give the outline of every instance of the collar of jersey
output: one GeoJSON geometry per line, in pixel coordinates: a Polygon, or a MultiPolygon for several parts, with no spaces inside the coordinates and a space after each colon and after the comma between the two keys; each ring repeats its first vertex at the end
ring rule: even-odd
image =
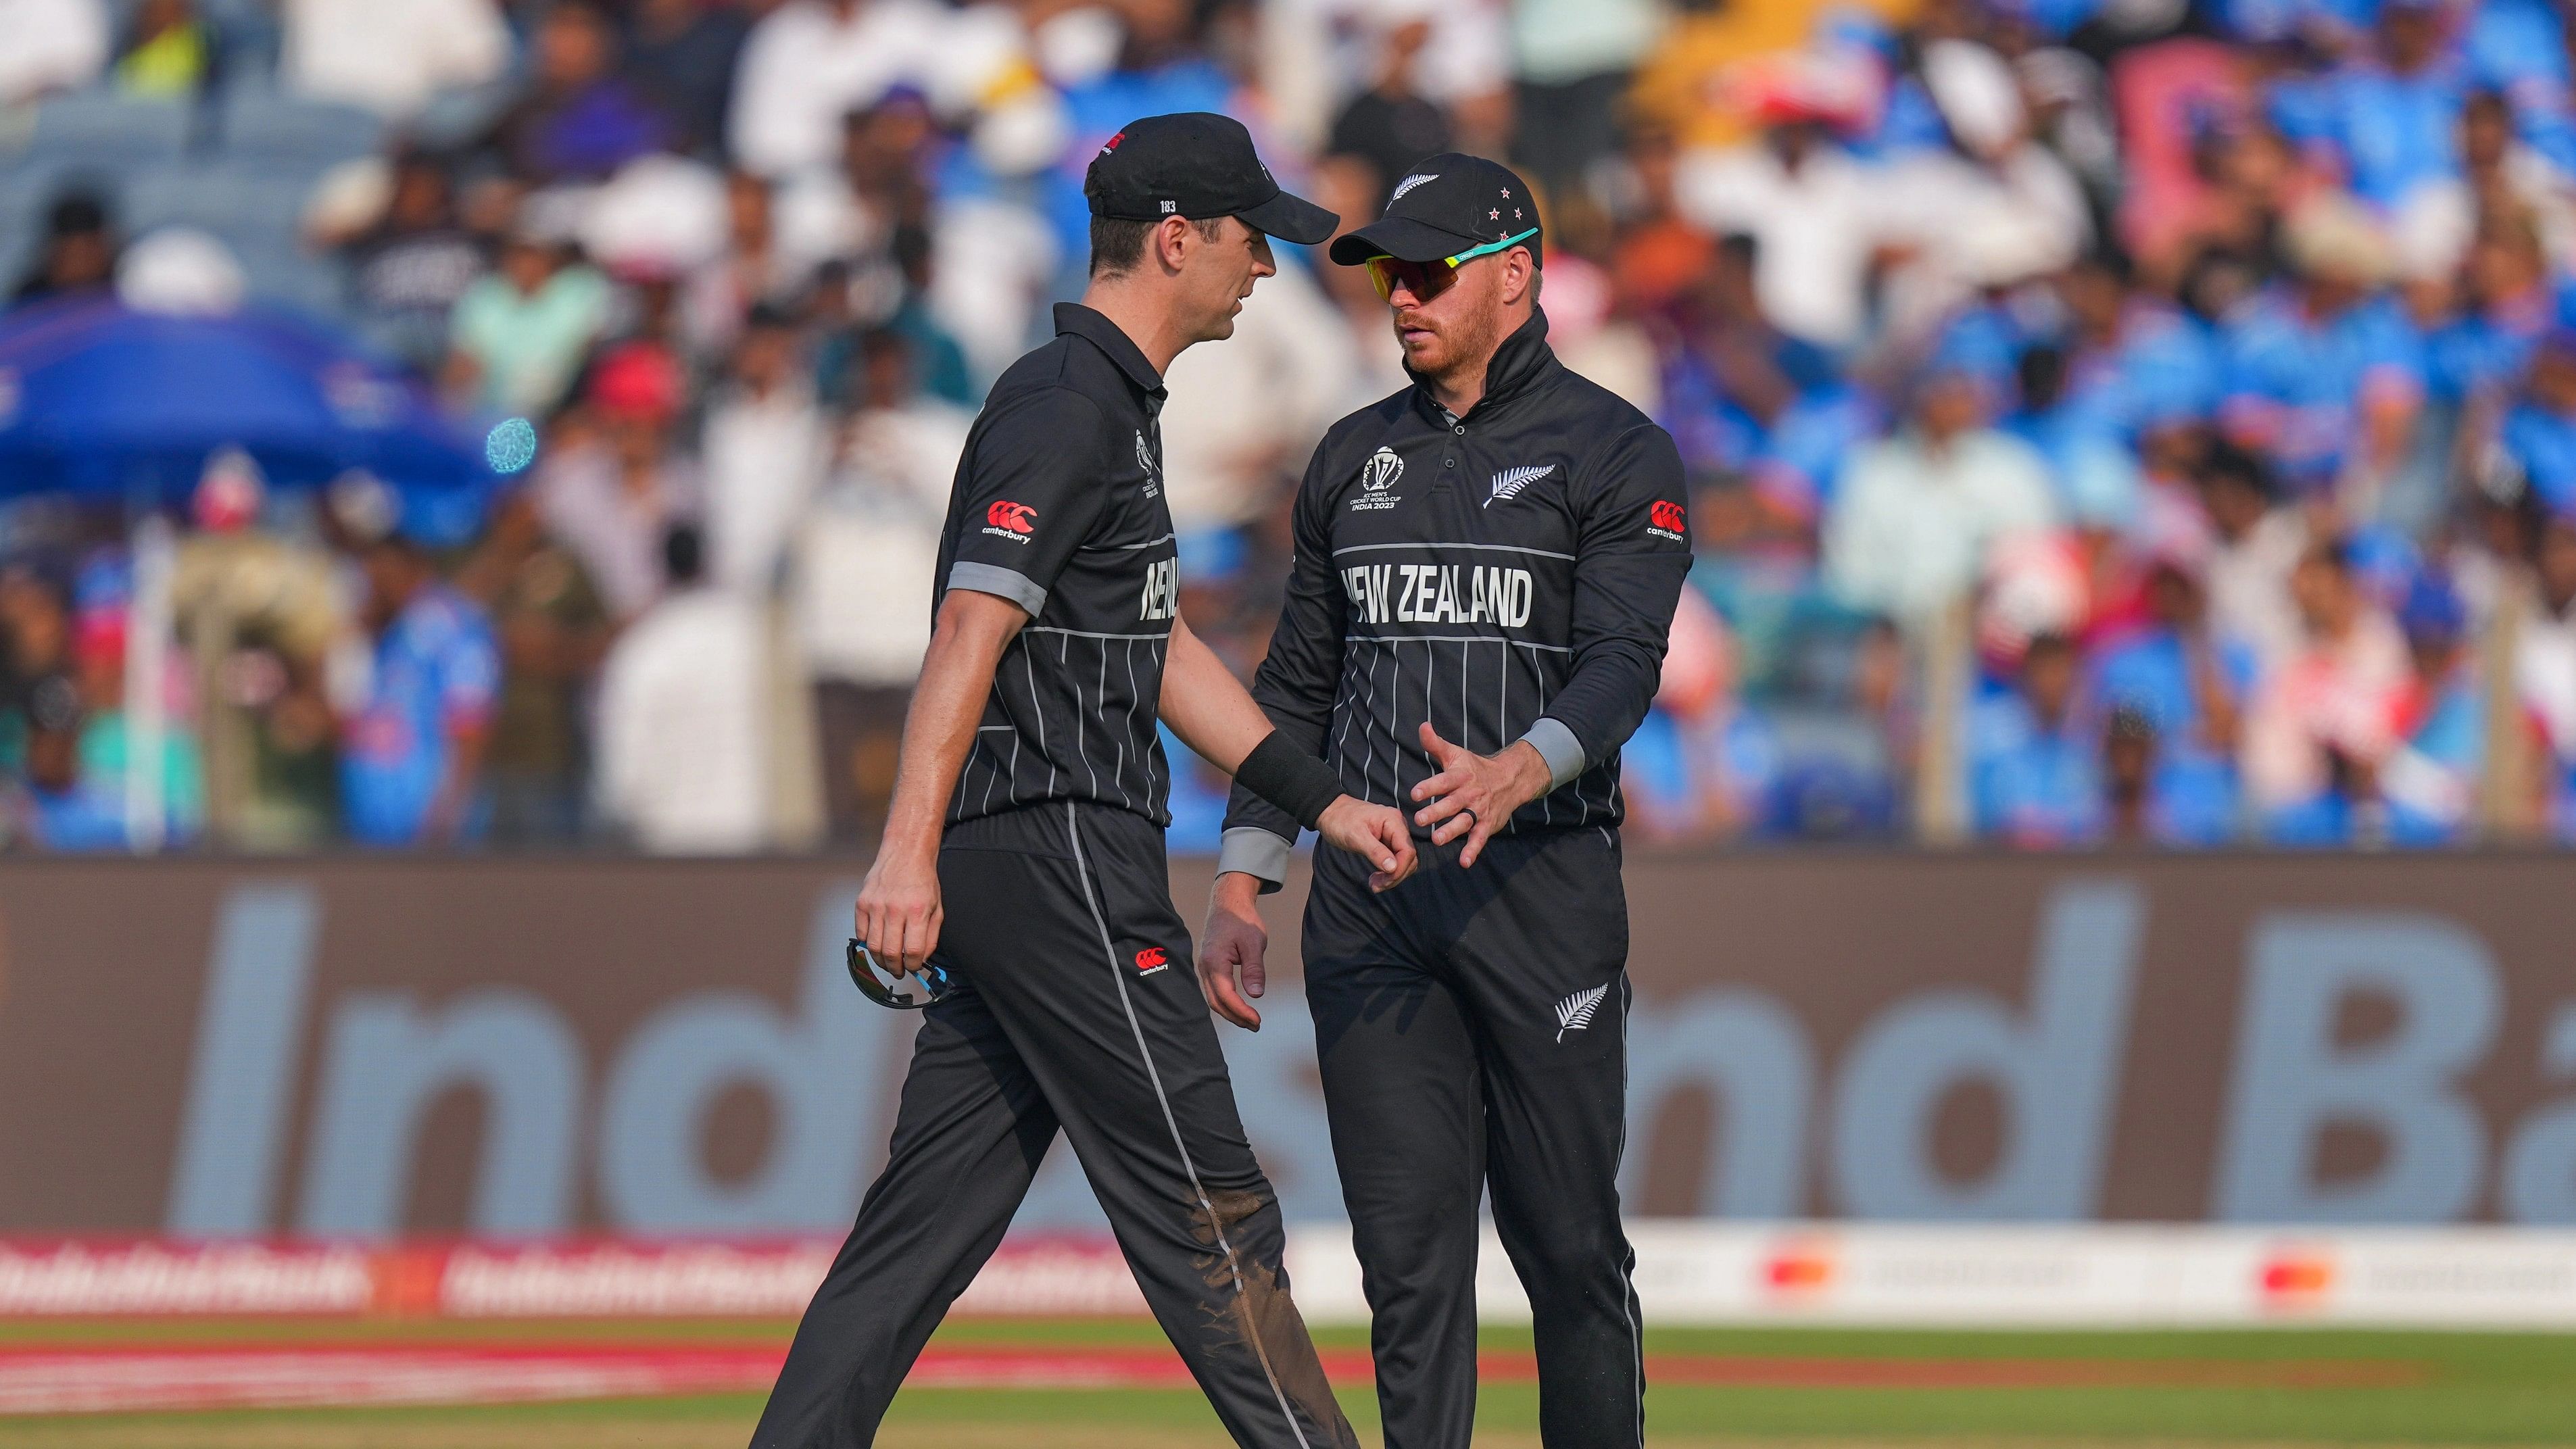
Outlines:
{"type": "Polygon", "coordinates": [[[1159,400],[1165,393],[1164,381],[1131,338],[1106,316],[1077,302],[1056,303],[1053,314],[1057,335],[1075,335],[1097,347],[1143,392],[1159,400]]]}
{"type": "MultiPolygon", "coordinates": [[[[1532,385],[1543,374],[1553,355],[1546,342],[1548,323],[1544,310],[1534,305],[1531,317],[1498,346],[1487,368],[1485,391],[1468,415],[1471,419],[1513,399],[1532,385]]],[[[1408,367],[1406,372],[1414,378],[1416,404],[1427,416],[1439,422],[1447,413],[1421,378],[1408,367]]]]}

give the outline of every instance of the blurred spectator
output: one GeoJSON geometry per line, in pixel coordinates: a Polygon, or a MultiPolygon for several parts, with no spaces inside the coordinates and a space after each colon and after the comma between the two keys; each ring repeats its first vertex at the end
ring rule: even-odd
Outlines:
{"type": "Polygon", "coordinates": [[[2379,793],[2386,803],[2388,839],[2399,845],[2436,845],[2462,842],[2472,826],[2487,737],[2485,693],[2462,645],[2468,618],[2460,599],[2437,573],[2423,573],[2414,578],[2399,616],[2413,668],[2398,709],[2396,731],[2400,742],[2378,774],[2379,793]]]}
{"type": "Polygon", "coordinates": [[[498,0],[279,0],[285,23],[283,78],[290,88],[312,98],[365,106],[397,120],[412,117],[442,91],[477,86],[501,77],[510,62],[512,41],[498,0]]]}
{"type": "Polygon", "coordinates": [[[792,253],[779,233],[773,192],[764,177],[737,171],[726,177],[727,244],[721,254],[701,267],[687,280],[683,297],[684,331],[693,350],[703,355],[718,355],[734,345],[751,311],[764,305],[783,306],[798,300],[811,279],[803,260],[792,253]]]}
{"type": "Polygon", "coordinates": [[[1729,149],[1685,155],[1675,184],[1683,216],[1708,234],[1742,233],[1756,239],[1759,264],[1756,280],[1763,310],[1774,323],[1795,336],[1827,348],[1844,348],[1861,341],[1867,321],[1866,278],[1902,241],[1879,181],[1836,143],[1819,120],[1783,118],[1758,139],[1729,149]]]}
{"type": "Polygon", "coordinates": [[[2365,493],[2403,457],[2423,394],[2425,368],[2420,335],[2393,300],[2372,295],[2392,274],[2390,249],[2371,217],[2350,201],[2318,201],[2292,221],[2286,242],[2298,281],[2259,297],[2227,322],[2224,334],[2226,389],[2222,415],[2235,442],[2271,451],[2288,481],[2305,493],[2321,494],[2341,486],[2365,493]],[[2348,464],[2359,478],[2345,479],[2348,464]]]}
{"type": "Polygon", "coordinates": [[[2536,555],[2535,581],[2538,607],[2516,640],[2514,659],[2517,695],[2544,750],[2541,811],[2553,839],[2576,843],[2576,521],[2562,513],[2550,518],[2540,533],[2536,555]]]}
{"type": "Polygon", "coordinates": [[[1854,607],[1893,614],[1912,628],[1923,625],[1975,584],[1987,547],[2006,535],[2050,528],[2056,519],[2043,462],[2027,444],[1984,425],[1979,383],[1963,371],[1935,370],[1919,383],[1906,428],[1894,437],[1857,448],[1846,468],[1825,525],[1824,564],[1837,594],[1854,607]]]}
{"type": "Polygon", "coordinates": [[[142,0],[131,16],[112,72],[118,89],[136,97],[170,99],[190,97],[207,84],[217,61],[213,31],[199,15],[193,0],[142,0]]]}
{"type": "MultiPolygon", "coordinates": [[[[248,455],[230,449],[210,460],[190,502],[195,530],[180,539],[173,567],[172,602],[179,637],[194,665],[191,687],[204,756],[208,825],[223,845],[256,850],[304,849],[331,839],[337,821],[334,701],[335,682],[353,692],[364,685],[364,663],[337,658],[353,624],[349,579],[335,558],[310,542],[261,525],[269,518],[262,475],[248,455]]],[[[370,528],[390,526],[395,502],[382,483],[354,478],[335,492],[369,499],[370,528]]]]}
{"type": "Polygon", "coordinates": [[[1729,838],[1764,829],[1781,770],[1779,742],[1768,721],[1740,697],[1735,648],[1718,613],[1696,589],[1683,590],[1654,707],[1621,753],[1621,787],[1629,807],[1629,828],[1650,840],[1699,841],[1729,838]]]}
{"type": "Polygon", "coordinates": [[[97,297],[107,295],[113,284],[119,248],[104,199],[86,190],[70,190],[58,196],[48,211],[44,238],[35,262],[13,292],[13,302],[23,304],[73,297],[97,297]]]}
{"type": "Polygon", "coordinates": [[[595,679],[614,632],[607,609],[576,556],[546,535],[532,489],[518,487],[497,503],[487,535],[458,571],[457,588],[485,610],[497,639],[504,669],[485,760],[491,805],[490,838],[501,845],[566,841],[584,834],[590,763],[585,713],[588,683],[595,679]]]}
{"type": "Polygon", "coordinates": [[[676,138],[692,154],[721,155],[739,58],[751,26],[746,7],[727,0],[634,0],[626,50],[626,74],[672,121],[676,138]]]}
{"type": "Polygon", "coordinates": [[[670,529],[662,541],[661,566],[670,590],[622,634],[607,656],[600,679],[597,797],[601,811],[646,849],[660,853],[725,854],[757,850],[767,839],[765,636],[756,604],[734,592],[709,586],[698,531],[683,524],[670,529]]]}
{"type": "Polygon", "coordinates": [[[2105,796],[2098,753],[2102,736],[2080,707],[2080,654],[2067,636],[2046,633],[2032,640],[2020,660],[2014,689],[1983,698],[1971,710],[1967,756],[1970,807],[1977,834],[2027,848],[2063,847],[2097,840],[2104,832],[2105,796]]]}
{"type": "Polygon", "coordinates": [[[712,582],[754,598],[767,598],[776,582],[794,530],[821,479],[829,453],[827,424],[817,404],[792,323],[783,313],[756,309],[733,356],[731,385],[711,408],[704,429],[706,550],[712,582]]]}
{"type": "Polygon", "coordinates": [[[2534,352],[2523,399],[2512,408],[2502,423],[2500,442],[2525,483],[2546,510],[2563,513],[2576,506],[2576,331],[2552,333],[2534,352]]]}
{"type": "Polygon", "coordinates": [[[476,840],[486,825],[482,773],[500,682],[500,661],[484,611],[440,580],[424,547],[397,526],[365,545],[360,556],[366,589],[361,621],[373,644],[366,677],[343,728],[341,796],[346,831],[353,841],[372,846],[446,845],[476,840]]]}
{"type": "Polygon", "coordinates": [[[2245,785],[2271,839],[2290,844],[2331,844],[2351,839],[2379,798],[2378,773],[2399,741],[2400,712],[2413,675],[2405,640],[2388,614],[2363,590],[2347,546],[2335,541],[2311,547],[2292,573],[2292,592],[2301,619],[2302,643],[2299,651],[2266,672],[2246,716],[2244,752],[2245,785]]]}
{"type": "Polygon", "coordinates": [[[524,222],[502,246],[497,271],[473,283],[455,303],[452,325],[453,347],[446,370],[449,387],[487,409],[524,416],[542,416],[561,401],[583,358],[607,324],[611,297],[608,281],[595,269],[567,261],[560,240],[538,234],[524,222]]]}
{"type": "Polygon", "coordinates": [[[1584,182],[1589,166],[1614,148],[1616,103],[1665,26],[1665,12],[1651,0],[1520,0],[1509,7],[1513,69],[1517,80],[1513,155],[1545,196],[1567,192],[1584,182]]]}
{"type": "Polygon", "coordinates": [[[2267,672],[2301,647],[2301,628],[2290,587],[2291,576],[2308,547],[2307,527],[2298,511],[2275,503],[2270,476],[2259,458],[2231,447],[2212,448],[2198,475],[2200,495],[2213,535],[2205,576],[2213,632],[2250,648],[2259,668],[2267,672]]]}
{"type": "Polygon", "coordinates": [[[2409,276],[2446,277],[2457,268],[2482,224],[2521,220],[2534,227],[2544,242],[2548,258],[2562,268],[2576,261],[2576,182],[2541,152],[2516,137],[2511,101],[2496,91],[2482,91],[2469,96],[2458,113],[2458,174],[2436,174],[2417,181],[2406,193],[2392,218],[2392,230],[2409,276]]]}
{"type": "MultiPolygon", "coordinates": [[[[2114,715],[2112,740],[2125,742],[2141,775],[2134,781],[2116,771],[2114,784],[2134,791],[2137,836],[2167,844],[2216,845],[2237,834],[2239,807],[2236,763],[2242,704],[2257,682],[2257,659],[2251,647],[2215,632],[2206,595],[2187,561],[2158,559],[2147,577],[2145,622],[2108,640],[2096,655],[2090,688],[2095,698],[2114,715]]],[[[2126,798],[2114,793],[2115,808],[2126,798]]]]}
{"type": "Polygon", "coordinates": [[[132,727],[126,706],[130,581],[121,555],[93,561],[83,572],[73,638],[74,677],[84,718],[80,741],[80,769],[83,780],[123,801],[133,775],[154,777],[162,814],[160,837],[163,845],[186,845],[203,826],[205,804],[202,759],[185,716],[183,691],[171,689],[169,678],[154,682],[164,695],[157,751],[152,760],[138,761],[133,756],[148,745],[132,727]]]}
{"type": "Polygon", "coordinates": [[[485,143],[503,155],[514,175],[537,183],[602,180],[630,160],[660,150],[672,139],[674,126],[652,97],[616,73],[618,36],[603,12],[585,0],[565,0],[546,9],[532,40],[532,71],[527,90],[498,121],[485,143]]]}
{"type": "Polygon", "coordinates": [[[104,0],[0,0],[0,35],[10,36],[10,44],[0,48],[0,108],[20,105],[52,93],[80,88],[98,75],[107,61],[110,42],[109,14],[104,0]]]}
{"type": "Polygon", "coordinates": [[[36,682],[25,704],[23,776],[16,798],[6,800],[7,835],[59,853],[125,850],[129,842],[121,794],[104,782],[86,776],[80,765],[82,714],[77,689],[69,678],[54,674],[36,682]]]}
{"type": "Polygon", "coordinates": [[[412,152],[397,159],[392,169],[390,192],[382,214],[363,230],[339,243],[351,263],[350,291],[359,318],[376,340],[424,372],[434,371],[445,358],[452,312],[484,271],[482,246],[459,224],[450,174],[434,157],[412,152]]]}
{"type": "Polygon", "coordinates": [[[674,424],[684,399],[685,378],[666,350],[638,342],[604,357],[593,376],[587,408],[598,429],[569,420],[537,483],[538,506],[550,532],[579,560],[618,621],[630,620],[642,612],[663,589],[663,539],[676,522],[697,516],[701,501],[697,465],[675,449],[674,424]]]}
{"type": "Polygon", "coordinates": [[[1399,9],[1374,15],[1375,71],[1368,86],[1350,98],[1334,121],[1327,144],[1329,153],[1357,157],[1370,165],[1376,182],[1369,217],[1383,209],[1391,191],[1416,160],[1450,150],[1453,137],[1446,111],[1421,93],[1416,69],[1423,51],[1433,36],[1434,17],[1426,11],[1412,14],[1399,9]]]}
{"type": "Polygon", "coordinates": [[[2377,7],[2375,45],[2365,45],[2321,81],[2280,86],[2273,96],[2273,115],[2285,132],[2324,151],[2327,164],[2342,171],[2356,195],[2384,211],[2401,205],[2418,186],[2448,179],[2456,172],[2455,125],[2467,83],[2463,68],[2445,44],[2443,7],[2438,0],[2387,0],[2377,7]]]}
{"type": "Polygon", "coordinates": [[[938,533],[972,418],[964,409],[922,393],[914,379],[909,346],[899,333],[881,329],[864,335],[860,347],[861,394],[836,471],[798,531],[792,606],[798,640],[812,677],[827,815],[832,839],[858,843],[871,838],[893,787],[903,716],[930,634],[938,533]]]}
{"type": "Polygon", "coordinates": [[[956,13],[930,0],[787,0],[754,25],[743,51],[733,94],[730,135],[734,157],[755,172],[775,178],[831,165],[840,154],[842,118],[877,102],[899,84],[926,89],[942,65],[982,61],[998,70],[1001,62],[963,54],[942,55],[958,38],[956,13]]]}

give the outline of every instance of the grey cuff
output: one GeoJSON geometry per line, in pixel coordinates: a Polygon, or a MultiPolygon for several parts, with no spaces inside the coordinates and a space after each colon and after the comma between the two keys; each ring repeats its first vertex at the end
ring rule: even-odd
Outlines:
{"type": "Polygon", "coordinates": [[[1293,844],[1265,828],[1257,826],[1237,826],[1223,830],[1217,869],[1219,874],[1234,872],[1249,874],[1273,886],[1282,885],[1286,878],[1293,844]]]}
{"type": "Polygon", "coordinates": [[[1018,605],[1034,618],[1042,611],[1048,592],[1023,574],[999,566],[973,562],[961,561],[954,564],[948,582],[948,588],[980,592],[1000,597],[1018,605]]]}
{"type": "Polygon", "coordinates": [[[1548,765],[1551,773],[1551,789],[1563,788],[1582,774],[1587,764],[1586,755],[1581,743],[1570,728],[1554,717],[1541,716],[1522,737],[1522,741],[1531,745],[1548,765]]]}

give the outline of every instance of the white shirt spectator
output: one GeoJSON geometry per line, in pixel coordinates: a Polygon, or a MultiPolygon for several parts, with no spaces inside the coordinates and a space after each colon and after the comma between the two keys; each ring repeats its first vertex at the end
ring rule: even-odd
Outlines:
{"type": "Polygon", "coordinates": [[[793,614],[807,664],[815,677],[871,686],[906,686],[917,676],[929,637],[941,518],[973,416],[962,408],[923,396],[898,407],[863,411],[851,424],[850,466],[820,497],[797,532],[793,614]]]}
{"type": "Polygon", "coordinates": [[[2383,609],[2365,607],[2346,639],[2314,639],[2263,678],[2247,711],[2242,752],[2247,791],[2259,806],[2277,808],[2302,804],[2328,788],[2331,778],[2326,752],[2331,747],[2358,761],[2379,765],[2401,743],[2396,724],[2412,669],[2404,636],[2383,609]]]}
{"type": "Polygon", "coordinates": [[[1757,242],[1755,289],[1768,319],[1784,330],[1825,347],[1839,347],[1859,341],[1866,321],[1864,286],[1872,254],[1892,236],[1895,222],[1880,176],[1837,148],[1819,143],[1791,170],[1769,144],[1758,142],[1722,150],[1697,152],[1682,158],[1676,179],[1676,202],[1686,220],[1713,234],[1747,233],[1757,242]]]}
{"type": "Polygon", "coordinates": [[[1976,583],[1990,545],[2007,535],[2050,528],[2056,522],[2044,462],[2030,446],[1994,430],[1972,430],[1935,449],[1912,431],[1865,446],[1849,463],[1825,531],[1825,571],[1836,592],[1856,606],[1885,612],[1912,626],[1921,626],[1976,583]]]}
{"type": "Polygon", "coordinates": [[[15,105],[53,92],[79,88],[97,77],[106,63],[109,46],[109,18],[102,0],[0,0],[0,36],[8,39],[0,48],[0,106],[15,105]]]}
{"type": "Polygon", "coordinates": [[[936,92],[952,17],[946,8],[929,0],[792,0],[759,22],[747,41],[738,67],[729,137],[738,162],[751,171],[774,177],[833,166],[840,157],[844,117],[876,101],[899,82],[936,92]]]}
{"type": "Polygon", "coordinates": [[[829,455],[827,426],[809,387],[800,382],[778,387],[765,398],[738,389],[711,410],[704,427],[702,447],[710,575],[719,586],[765,597],[776,578],[794,526],[820,483],[829,455]]]}
{"type": "Polygon", "coordinates": [[[2303,634],[2290,589],[2290,578],[2308,544],[2307,528],[2296,510],[2276,507],[2237,540],[2217,539],[2208,554],[2205,574],[2211,620],[2216,632],[2251,649],[2260,667],[2268,672],[2302,648],[2303,634]]]}
{"type": "Polygon", "coordinates": [[[1341,385],[1359,365],[1356,346],[1341,315],[1301,265],[1285,261],[1276,276],[1258,282],[1237,318],[1234,336],[1224,345],[1192,348],[1176,358],[1165,378],[1169,398],[1160,415],[1167,489],[1175,524],[1182,533],[1247,521],[1275,503],[1274,480],[1295,476],[1316,441],[1336,418],[1341,385]]]}
{"type": "Polygon", "coordinates": [[[287,87],[310,98],[357,104],[396,119],[412,116],[440,91],[475,86],[498,78],[510,63],[513,44],[496,0],[282,0],[285,35],[283,71],[287,87]]]}
{"type": "Polygon", "coordinates": [[[598,695],[598,799],[605,813],[631,830],[642,847],[663,854],[724,854],[754,850],[765,844],[769,813],[766,807],[764,637],[758,605],[726,590],[690,587],[664,598],[622,635],[605,660],[598,695]]]}

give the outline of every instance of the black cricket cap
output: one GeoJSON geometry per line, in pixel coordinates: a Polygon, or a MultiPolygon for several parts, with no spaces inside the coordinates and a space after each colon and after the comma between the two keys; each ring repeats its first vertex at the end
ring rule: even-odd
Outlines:
{"type": "Polygon", "coordinates": [[[1340,265],[1359,265],[1381,254],[1412,262],[1432,262],[1530,234],[1517,242],[1540,256],[1539,216],[1536,201],[1526,183],[1508,167],[1486,159],[1453,152],[1435,155],[1416,163],[1395,185],[1383,217],[1334,241],[1330,258],[1340,265]]]}
{"type": "Polygon", "coordinates": [[[1241,123],[1223,115],[1193,112],[1146,117],[1130,123],[1101,149],[1089,166],[1084,188],[1092,216],[1150,223],[1175,214],[1199,222],[1233,215],[1256,229],[1291,242],[1311,245],[1330,239],[1339,222],[1335,213],[1283,191],[1258,157],[1250,133],[1241,123]]]}

